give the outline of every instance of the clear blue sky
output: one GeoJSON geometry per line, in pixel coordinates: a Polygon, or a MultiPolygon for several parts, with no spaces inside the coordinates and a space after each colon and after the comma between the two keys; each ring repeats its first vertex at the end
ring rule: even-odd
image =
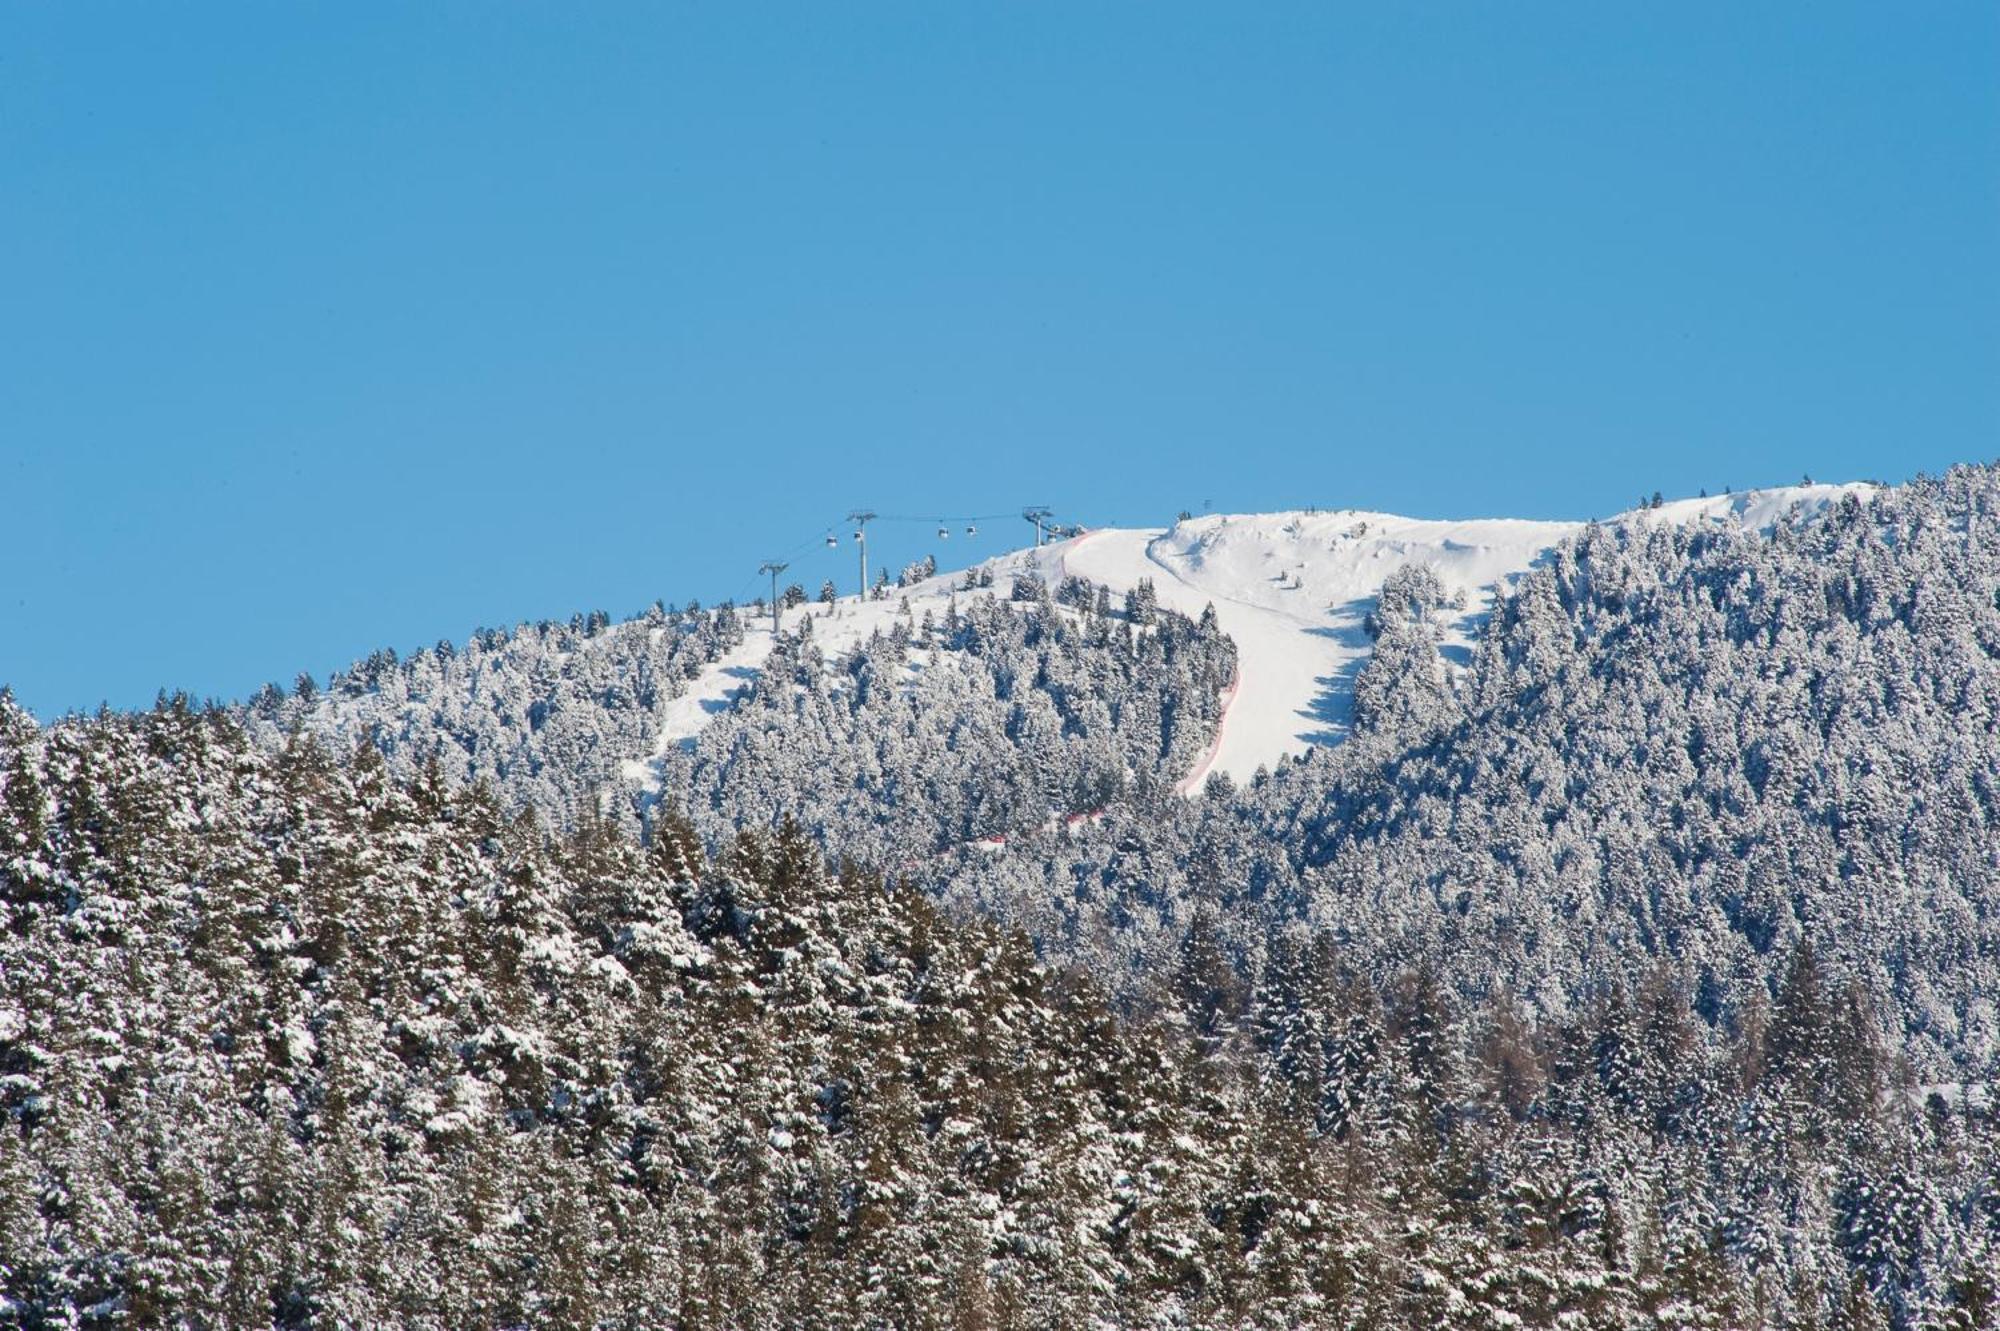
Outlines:
{"type": "MultiPolygon", "coordinates": [[[[342,4],[272,6],[13,4],[0,9],[0,674],[36,712],[147,704],[160,685],[221,697],[494,623],[754,592],[758,561],[817,536],[853,505],[906,514],[986,513],[1042,502],[1083,523],[1159,524],[1178,510],[1369,506],[1426,515],[1609,513],[1648,491],[1909,474],[2000,452],[2000,5],[1965,4],[650,5],[342,4]]],[[[898,563],[937,547],[925,523],[881,528],[877,550],[898,563]]],[[[851,577],[852,551],[807,547],[798,575],[851,577]]],[[[1024,537],[1019,520],[982,524],[981,554],[1024,537]]]]}

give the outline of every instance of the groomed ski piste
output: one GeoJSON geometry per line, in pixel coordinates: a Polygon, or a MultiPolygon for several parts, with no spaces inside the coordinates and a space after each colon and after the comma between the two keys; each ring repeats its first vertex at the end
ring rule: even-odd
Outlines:
{"type": "MultiPolygon", "coordinates": [[[[1107,586],[1117,596],[1150,579],[1160,606],[1196,618],[1210,605],[1238,650],[1238,667],[1212,746],[1178,784],[1183,793],[1195,794],[1212,771],[1242,783],[1279,760],[1345,738],[1350,722],[1353,679],[1373,646],[1363,625],[1388,575],[1409,564],[1430,566],[1454,603],[1444,632],[1447,661],[1461,666],[1494,601],[1585,522],[1507,519],[1427,520],[1354,509],[1189,517],[1167,528],[1102,528],[984,562],[993,575],[991,594],[1007,596],[1016,577],[1033,572],[1055,587],[1065,575],[1107,586]]],[[[658,764],[676,745],[690,742],[757,674],[773,642],[768,616],[755,621],[741,645],[705,669],[669,707],[650,755],[625,763],[625,774],[642,785],[656,785],[658,764]]],[[[1874,487],[1854,483],[1782,487],[1668,502],[1602,519],[1606,524],[1714,524],[1764,532],[1795,507],[1817,516],[1850,492],[1866,499],[1874,487]]],[[[950,598],[988,593],[965,591],[962,569],[866,601],[853,596],[783,611],[780,624],[791,633],[809,616],[821,650],[837,654],[892,626],[906,599],[913,615],[943,611],[950,598]]]]}

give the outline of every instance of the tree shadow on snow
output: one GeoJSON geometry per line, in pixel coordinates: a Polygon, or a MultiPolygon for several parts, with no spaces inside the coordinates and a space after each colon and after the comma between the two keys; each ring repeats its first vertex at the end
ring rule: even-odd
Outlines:
{"type": "Polygon", "coordinates": [[[738,686],[730,689],[718,698],[702,699],[699,704],[705,714],[714,715],[731,710],[749,682],[755,680],[761,672],[754,667],[738,665],[724,668],[721,673],[740,682],[738,686]]]}
{"type": "Polygon", "coordinates": [[[1364,625],[1378,603],[1379,597],[1359,597],[1330,609],[1331,624],[1307,629],[1307,633],[1332,640],[1352,654],[1332,673],[1315,679],[1320,690],[1309,707],[1296,713],[1316,726],[1299,737],[1314,745],[1334,745],[1346,739],[1352,728],[1354,683],[1373,646],[1364,625]]]}
{"type": "MultiPolygon", "coordinates": [[[[1311,707],[1297,714],[1320,727],[1300,736],[1314,745],[1335,745],[1349,736],[1353,718],[1352,702],[1356,676],[1373,651],[1365,626],[1368,616],[1379,603],[1379,596],[1358,598],[1329,609],[1331,624],[1306,631],[1330,639],[1357,652],[1334,673],[1316,680],[1322,689],[1311,707]]],[[[1460,611],[1449,627],[1468,641],[1441,643],[1438,653],[1452,666],[1464,670],[1474,663],[1477,639],[1483,634],[1499,599],[1511,594],[1528,572],[1554,562],[1554,549],[1539,553],[1522,572],[1506,575],[1490,590],[1495,604],[1477,604],[1460,611]]]]}

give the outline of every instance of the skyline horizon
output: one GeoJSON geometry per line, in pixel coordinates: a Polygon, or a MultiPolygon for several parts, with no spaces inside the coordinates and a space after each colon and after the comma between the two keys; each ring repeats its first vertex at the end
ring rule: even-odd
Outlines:
{"type": "MultiPolygon", "coordinates": [[[[102,17],[87,7],[20,8],[0,17],[0,290],[0,674],[42,713],[149,702],[162,685],[236,697],[265,679],[488,623],[753,591],[757,564],[848,511],[989,513],[1045,502],[1091,524],[1151,525],[1186,507],[1258,512],[1318,504],[1421,516],[1580,518],[1620,511],[1640,497],[1825,478],[1899,480],[2000,451],[2000,7],[1946,2],[1919,22],[1855,2],[1618,13],[1570,0],[1499,12],[1284,4],[1246,14],[1175,2],[1148,10],[668,9],[611,2],[588,16],[447,0],[419,11],[365,1],[322,12],[220,4],[102,17]]],[[[925,547],[885,529],[880,560],[898,568],[925,547]]],[[[1017,540],[997,527],[950,549],[972,558],[1017,540]]]]}
{"type": "MultiPolygon", "coordinates": [[[[768,601],[768,575],[761,570],[748,576],[734,591],[712,594],[664,592],[638,605],[621,609],[580,603],[544,614],[508,617],[449,630],[406,644],[379,641],[358,643],[350,657],[327,666],[306,665],[222,692],[174,682],[160,682],[149,696],[113,703],[110,699],[54,710],[38,707],[1,674],[0,689],[44,725],[65,716],[140,710],[181,694],[199,704],[241,705],[267,684],[290,690],[299,675],[310,675],[319,686],[384,647],[406,655],[447,641],[460,648],[476,634],[492,630],[509,631],[544,623],[568,623],[602,611],[616,624],[644,616],[655,605],[671,612],[692,603],[715,609],[727,604],[741,609],[768,601]]],[[[842,601],[856,595],[852,524],[838,520],[772,557],[789,561],[778,586],[802,586],[809,598],[817,596],[814,583],[831,582],[842,601]],[[790,558],[818,548],[826,553],[809,563],[790,558]],[[838,547],[825,547],[828,534],[837,537],[838,547]]],[[[1189,510],[1190,517],[1233,520],[1301,514],[1364,514],[1434,522],[1599,522],[1646,511],[1652,497],[1637,495],[1632,503],[1603,512],[1584,515],[1454,514],[1403,513],[1353,505],[1320,505],[1228,510],[1189,510]]],[[[939,515],[951,525],[971,520],[980,524],[981,554],[961,562],[938,558],[937,572],[955,574],[1036,546],[1032,527],[1017,533],[1012,545],[1002,535],[1025,516],[1018,512],[939,515]]],[[[1899,486],[1928,473],[1920,471],[1898,479],[1801,477],[1800,481],[1698,490],[1687,495],[1660,493],[1667,504],[1735,496],[1740,499],[1774,491],[1806,487],[1899,486]]],[[[943,548],[968,548],[957,533],[914,554],[869,560],[871,585],[878,576],[893,580],[899,566],[907,566],[943,548]]],[[[1113,531],[1170,531],[1179,519],[1176,513],[1159,522],[1079,523],[1079,535],[1113,531]]],[[[940,519],[900,514],[878,516],[870,522],[923,527],[940,519]]],[[[1955,463],[1950,466],[2000,466],[1996,461],[1955,463]]]]}

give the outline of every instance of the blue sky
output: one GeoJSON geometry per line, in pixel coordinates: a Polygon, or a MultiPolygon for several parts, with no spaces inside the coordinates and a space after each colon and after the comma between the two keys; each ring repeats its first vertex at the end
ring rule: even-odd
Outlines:
{"type": "MultiPolygon", "coordinates": [[[[806,542],[797,575],[850,577],[851,554],[812,543],[853,506],[911,515],[1005,512],[1040,502],[1081,523],[1160,524],[1181,508],[1376,507],[1424,515],[1590,516],[1654,491],[1909,474],[2000,452],[2000,7],[1984,4],[684,6],[341,3],[276,6],[11,5],[0,11],[0,674],[35,711],[146,704],[161,685],[219,697],[491,624],[755,592],[758,561],[806,542]]],[[[879,527],[882,557],[965,559],[963,532],[938,548],[927,521],[879,527]]],[[[1021,541],[1020,520],[983,523],[977,555],[1021,541]]]]}

